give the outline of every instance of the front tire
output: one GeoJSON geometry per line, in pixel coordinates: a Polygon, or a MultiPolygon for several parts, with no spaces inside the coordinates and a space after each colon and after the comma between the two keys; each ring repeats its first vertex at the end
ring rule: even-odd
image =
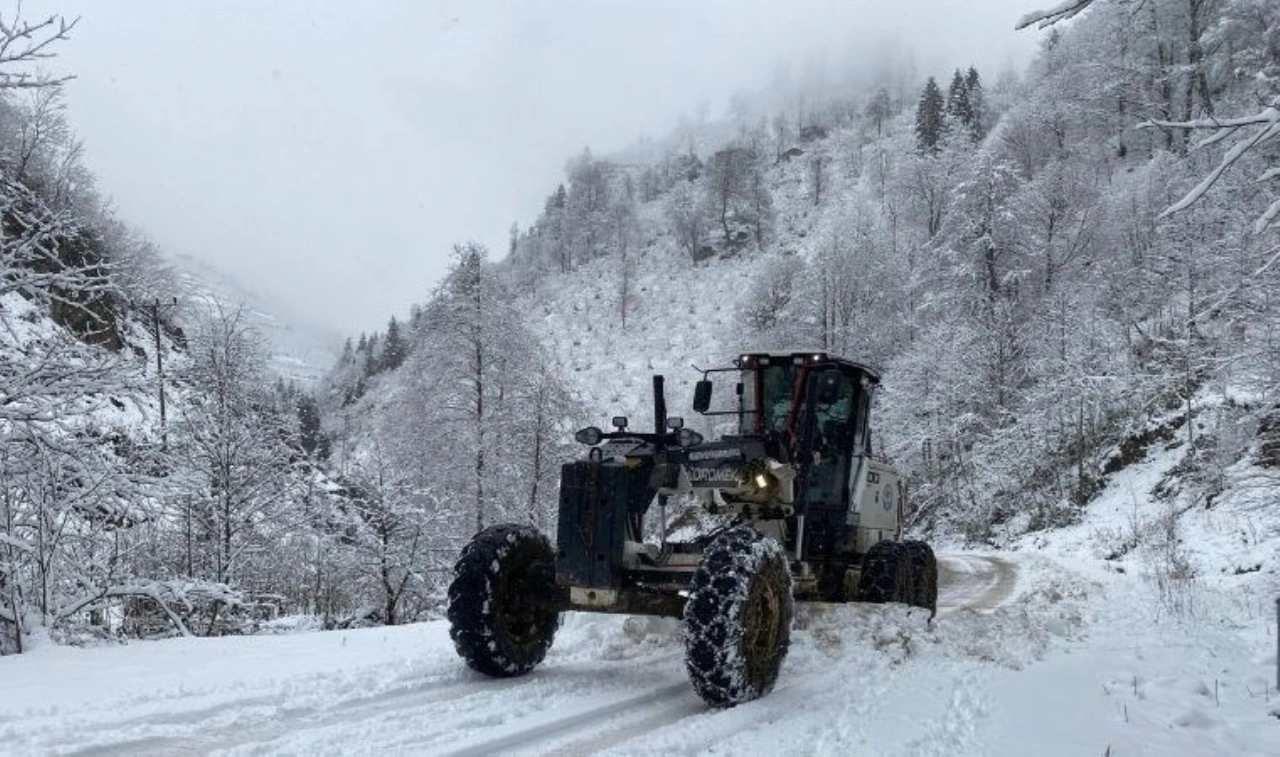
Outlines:
{"type": "Polygon", "coordinates": [[[749,528],[735,528],[716,538],[707,549],[692,582],[684,613],[686,664],[695,691],[712,707],[729,707],[764,696],[774,687],[789,646],[794,606],[791,578],[786,555],[780,544],[749,528]]]}
{"type": "Polygon", "coordinates": [[[450,634],[458,653],[472,669],[493,677],[511,677],[526,674],[543,660],[553,641],[559,622],[559,612],[545,601],[553,592],[553,550],[547,538],[530,526],[505,524],[490,527],[477,534],[465,547],[454,569],[454,578],[449,588],[448,618],[451,625],[450,634]]]}

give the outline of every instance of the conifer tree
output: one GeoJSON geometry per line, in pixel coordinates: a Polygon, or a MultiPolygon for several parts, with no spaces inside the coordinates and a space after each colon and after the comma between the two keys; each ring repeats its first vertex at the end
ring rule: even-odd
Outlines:
{"type": "Polygon", "coordinates": [[[381,368],[379,357],[379,353],[380,341],[379,336],[376,332],[369,337],[367,344],[367,349],[365,354],[364,375],[367,378],[375,375],[380,372],[381,368]]]}
{"type": "Polygon", "coordinates": [[[319,407],[314,397],[308,394],[300,394],[296,404],[296,409],[299,425],[299,445],[307,455],[317,460],[323,461],[328,459],[330,454],[330,440],[321,427],[321,416],[319,407]]]}
{"type": "Polygon", "coordinates": [[[404,361],[406,346],[400,325],[393,315],[388,324],[388,328],[384,339],[380,366],[381,370],[393,370],[399,367],[404,361]]]}
{"type": "Polygon", "coordinates": [[[934,78],[930,77],[927,82],[920,98],[917,110],[915,127],[918,150],[923,153],[936,153],[939,149],[939,142],[942,135],[944,102],[942,94],[934,78]]]}
{"type": "Polygon", "coordinates": [[[956,129],[967,128],[972,121],[972,111],[966,82],[964,76],[959,69],[956,69],[947,95],[946,112],[952,126],[956,129]]]}
{"type": "Polygon", "coordinates": [[[965,80],[965,87],[970,117],[967,126],[970,135],[975,142],[979,142],[986,136],[986,124],[987,118],[984,92],[977,69],[972,66],[968,70],[965,80]]]}
{"type": "Polygon", "coordinates": [[[547,201],[541,227],[542,237],[552,260],[562,273],[566,273],[572,268],[572,249],[569,243],[568,204],[567,192],[562,182],[547,201]]]}

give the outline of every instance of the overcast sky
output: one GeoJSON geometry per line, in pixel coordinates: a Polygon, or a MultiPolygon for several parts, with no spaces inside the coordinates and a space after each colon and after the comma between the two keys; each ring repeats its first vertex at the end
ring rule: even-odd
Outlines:
{"type": "Polygon", "coordinates": [[[229,0],[26,0],[26,17],[59,12],[82,20],[49,68],[78,76],[68,87],[70,121],[86,142],[88,164],[124,219],[172,253],[199,257],[305,320],[342,334],[374,329],[426,297],[446,269],[451,244],[474,238],[501,256],[511,222],[530,223],[561,176],[566,159],[589,144],[598,155],[624,147],[642,135],[661,136],[706,99],[716,111],[734,90],[768,84],[780,61],[832,56],[846,64],[875,41],[896,40],[913,50],[920,77],[975,62],[991,81],[1004,66],[1022,67],[1037,44],[1035,33],[1013,31],[1014,20],[1046,0],[791,0],[771,3],[742,0],[584,0],[560,2],[229,0]]]}

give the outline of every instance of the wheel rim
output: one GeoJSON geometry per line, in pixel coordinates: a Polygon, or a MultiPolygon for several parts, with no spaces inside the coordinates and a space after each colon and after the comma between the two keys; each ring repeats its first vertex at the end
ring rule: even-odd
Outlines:
{"type": "Polygon", "coordinates": [[[749,679],[753,685],[758,687],[768,680],[776,666],[780,651],[780,620],[782,599],[776,589],[762,576],[757,576],[752,582],[748,594],[744,617],[743,650],[749,679]]]}
{"type": "Polygon", "coordinates": [[[544,613],[533,595],[536,589],[532,568],[533,560],[523,555],[510,569],[503,581],[501,589],[498,593],[498,606],[496,613],[512,642],[521,647],[539,640],[541,634],[542,621],[544,613]]]}

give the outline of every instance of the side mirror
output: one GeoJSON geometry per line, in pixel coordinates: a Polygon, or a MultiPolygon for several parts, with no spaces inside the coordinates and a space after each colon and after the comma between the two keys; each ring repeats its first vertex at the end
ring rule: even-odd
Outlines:
{"type": "Polygon", "coordinates": [[[594,446],[600,443],[603,438],[603,433],[599,428],[592,426],[577,431],[574,436],[575,440],[583,444],[590,446],[594,446]]]}
{"type": "Polygon", "coordinates": [[[684,419],[681,417],[673,417],[675,416],[666,418],[666,425],[668,430],[677,431],[684,427],[684,419]]]}
{"type": "Polygon", "coordinates": [[[704,379],[697,382],[695,386],[693,405],[693,411],[701,413],[705,413],[709,410],[712,391],[712,382],[704,379]]]}
{"type": "Polygon", "coordinates": [[[628,422],[628,418],[625,416],[616,416],[612,418],[611,423],[618,431],[623,431],[627,428],[628,422]]]}

